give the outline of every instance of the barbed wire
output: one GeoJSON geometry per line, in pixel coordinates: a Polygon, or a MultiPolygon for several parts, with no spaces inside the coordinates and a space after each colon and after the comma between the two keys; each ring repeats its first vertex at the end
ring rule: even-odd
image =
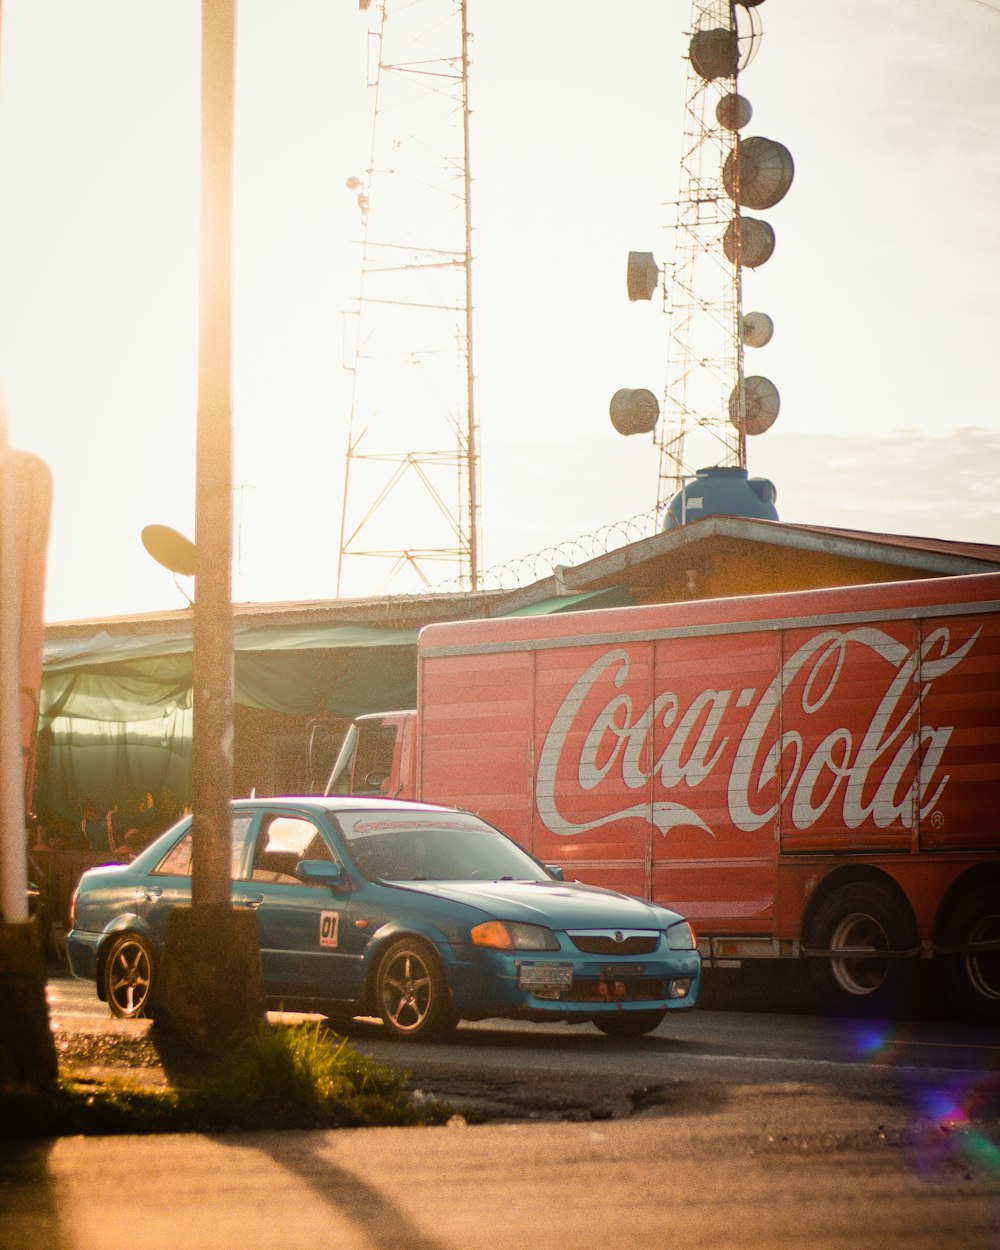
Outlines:
{"type": "Polygon", "coordinates": [[[606,524],[591,532],[496,564],[481,573],[478,590],[472,591],[457,578],[449,579],[425,591],[381,594],[366,602],[366,613],[371,616],[405,615],[407,606],[427,601],[437,595],[465,596],[472,599],[484,593],[507,591],[529,585],[552,575],[561,567],[572,567],[654,535],[660,529],[660,514],[657,508],[606,524]]]}
{"type": "MultiPolygon", "coordinates": [[[[507,590],[526,585],[552,575],[560,566],[571,567],[653,535],[659,528],[658,510],[654,508],[629,518],[606,524],[587,534],[504,561],[489,568],[480,575],[480,590],[507,590]]],[[[457,593],[463,589],[456,578],[438,587],[441,592],[457,593]]]]}
{"type": "Polygon", "coordinates": [[[605,525],[592,532],[494,566],[483,573],[481,581],[484,589],[491,588],[504,590],[532,583],[550,575],[560,566],[571,567],[653,535],[657,529],[657,510],[653,510],[605,525]]]}

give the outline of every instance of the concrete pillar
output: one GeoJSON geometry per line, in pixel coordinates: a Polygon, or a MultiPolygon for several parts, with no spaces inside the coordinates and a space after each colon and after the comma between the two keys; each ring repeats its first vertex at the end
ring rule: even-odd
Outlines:
{"type": "Polygon", "coordinates": [[[46,967],[43,941],[38,925],[32,920],[0,922],[0,986],[2,990],[2,1009],[0,1013],[0,1094],[16,1092],[41,1092],[53,1085],[58,1078],[58,1066],[53,1036],[51,1031],[46,993],[46,967]]]}
{"type": "Polygon", "coordinates": [[[191,907],[175,907],[169,914],[165,946],[151,1011],[155,1033],[207,1054],[225,1054],[264,1019],[265,1005],[256,920],[253,911],[233,909],[229,904],[202,903],[191,907]]]}

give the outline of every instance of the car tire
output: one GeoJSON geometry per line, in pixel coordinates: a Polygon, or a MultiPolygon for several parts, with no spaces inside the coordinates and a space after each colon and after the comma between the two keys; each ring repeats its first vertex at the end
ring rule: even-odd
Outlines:
{"type": "Polygon", "coordinates": [[[149,943],[142,937],[133,933],[125,933],[116,937],[112,942],[102,966],[102,984],[103,994],[113,1016],[125,1018],[138,1018],[150,1013],[154,983],[154,961],[149,943]]]}
{"type": "Polygon", "coordinates": [[[667,1013],[664,1009],[655,1011],[619,1012],[594,1018],[593,1022],[600,1031],[610,1037],[619,1038],[633,1038],[647,1034],[655,1030],[665,1019],[667,1013]]]}
{"type": "MultiPolygon", "coordinates": [[[[991,1023],[1000,1023],[1000,950],[941,956],[938,971],[949,999],[961,1016],[991,1023]]],[[[962,896],[949,914],[942,928],[940,943],[941,947],[962,946],[975,942],[1000,941],[1000,884],[987,882],[974,887],[962,896]]]]}
{"type": "MultiPolygon", "coordinates": [[[[810,926],[807,947],[818,950],[872,948],[890,951],[907,951],[913,949],[917,942],[914,924],[903,906],[890,891],[876,882],[861,881],[834,888],[820,904],[810,926]]],[[[892,1016],[905,1008],[911,999],[917,971],[915,958],[880,958],[876,955],[860,954],[809,959],[810,976],[824,1006],[835,1014],[865,1016],[892,1016]]]]}
{"type": "Polygon", "coordinates": [[[399,1040],[435,1040],[447,1035],[457,1024],[445,975],[439,959],[428,944],[417,939],[404,938],[393,942],[380,958],[375,975],[375,994],[376,1008],[388,1034],[399,1040]]]}

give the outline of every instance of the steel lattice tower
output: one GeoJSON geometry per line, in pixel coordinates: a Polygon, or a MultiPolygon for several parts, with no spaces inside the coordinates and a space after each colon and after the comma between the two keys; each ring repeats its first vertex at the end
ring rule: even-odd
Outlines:
{"type": "Polygon", "coordinates": [[[346,452],[337,581],[337,594],[424,590],[446,579],[467,589],[478,589],[480,526],[478,436],[474,402],[467,8],[465,0],[382,0],[369,39],[373,63],[370,79],[375,101],[369,166],[363,179],[353,177],[347,184],[357,191],[362,223],[361,286],[354,323],[352,400],[346,452]]]}
{"type": "Polygon", "coordinates": [[[656,436],[659,455],[657,506],[660,511],[681,487],[684,478],[703,465],[746,467],[746,436],[743,422],[730,420],[729,401],[735,389],[742,404],[743,348],[741,333],[742,250],[739,245],[741,213],[722,185],[722,168],[737,138],[717,120],[716,110],[721,97],[736,94],[739,62],[745,60],[737,27],[737,5],[729,0],[693,0],[690,37],[717,32],[725,69],[708,80],[695,69],[696,56],[689,58],[672,273],[668,280],[668,323],[667,372],[663,409],[656,436]],[[722,242],[728,229],[737,241],[734,261],[728,258],[722,242]],[[720,34],[731,33],[731,58],[720,34]]]}

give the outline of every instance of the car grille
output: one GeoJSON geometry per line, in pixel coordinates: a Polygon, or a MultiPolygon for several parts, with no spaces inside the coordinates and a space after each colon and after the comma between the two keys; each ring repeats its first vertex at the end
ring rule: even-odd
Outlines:
{"type": "Polygon", "coordinates": [[[564,1002],[588,1002],[601,1003],[631,1001],[660,1002],[666,1000],[668,983],[662,980],[631,978],[620,982],[591,980],[574,982],[571,988],[552,995],[552,997],[564,1002]]]}
{"type": "Polygon", "coordinates": [[[613,933],[570,933],[569,935],[575,947],[583,953],[598,955],[629,955],[650,954],[657,949],[659,942],[659,933],[650,933],[623,935],[621,940],[616,941],[613,933]]]}

